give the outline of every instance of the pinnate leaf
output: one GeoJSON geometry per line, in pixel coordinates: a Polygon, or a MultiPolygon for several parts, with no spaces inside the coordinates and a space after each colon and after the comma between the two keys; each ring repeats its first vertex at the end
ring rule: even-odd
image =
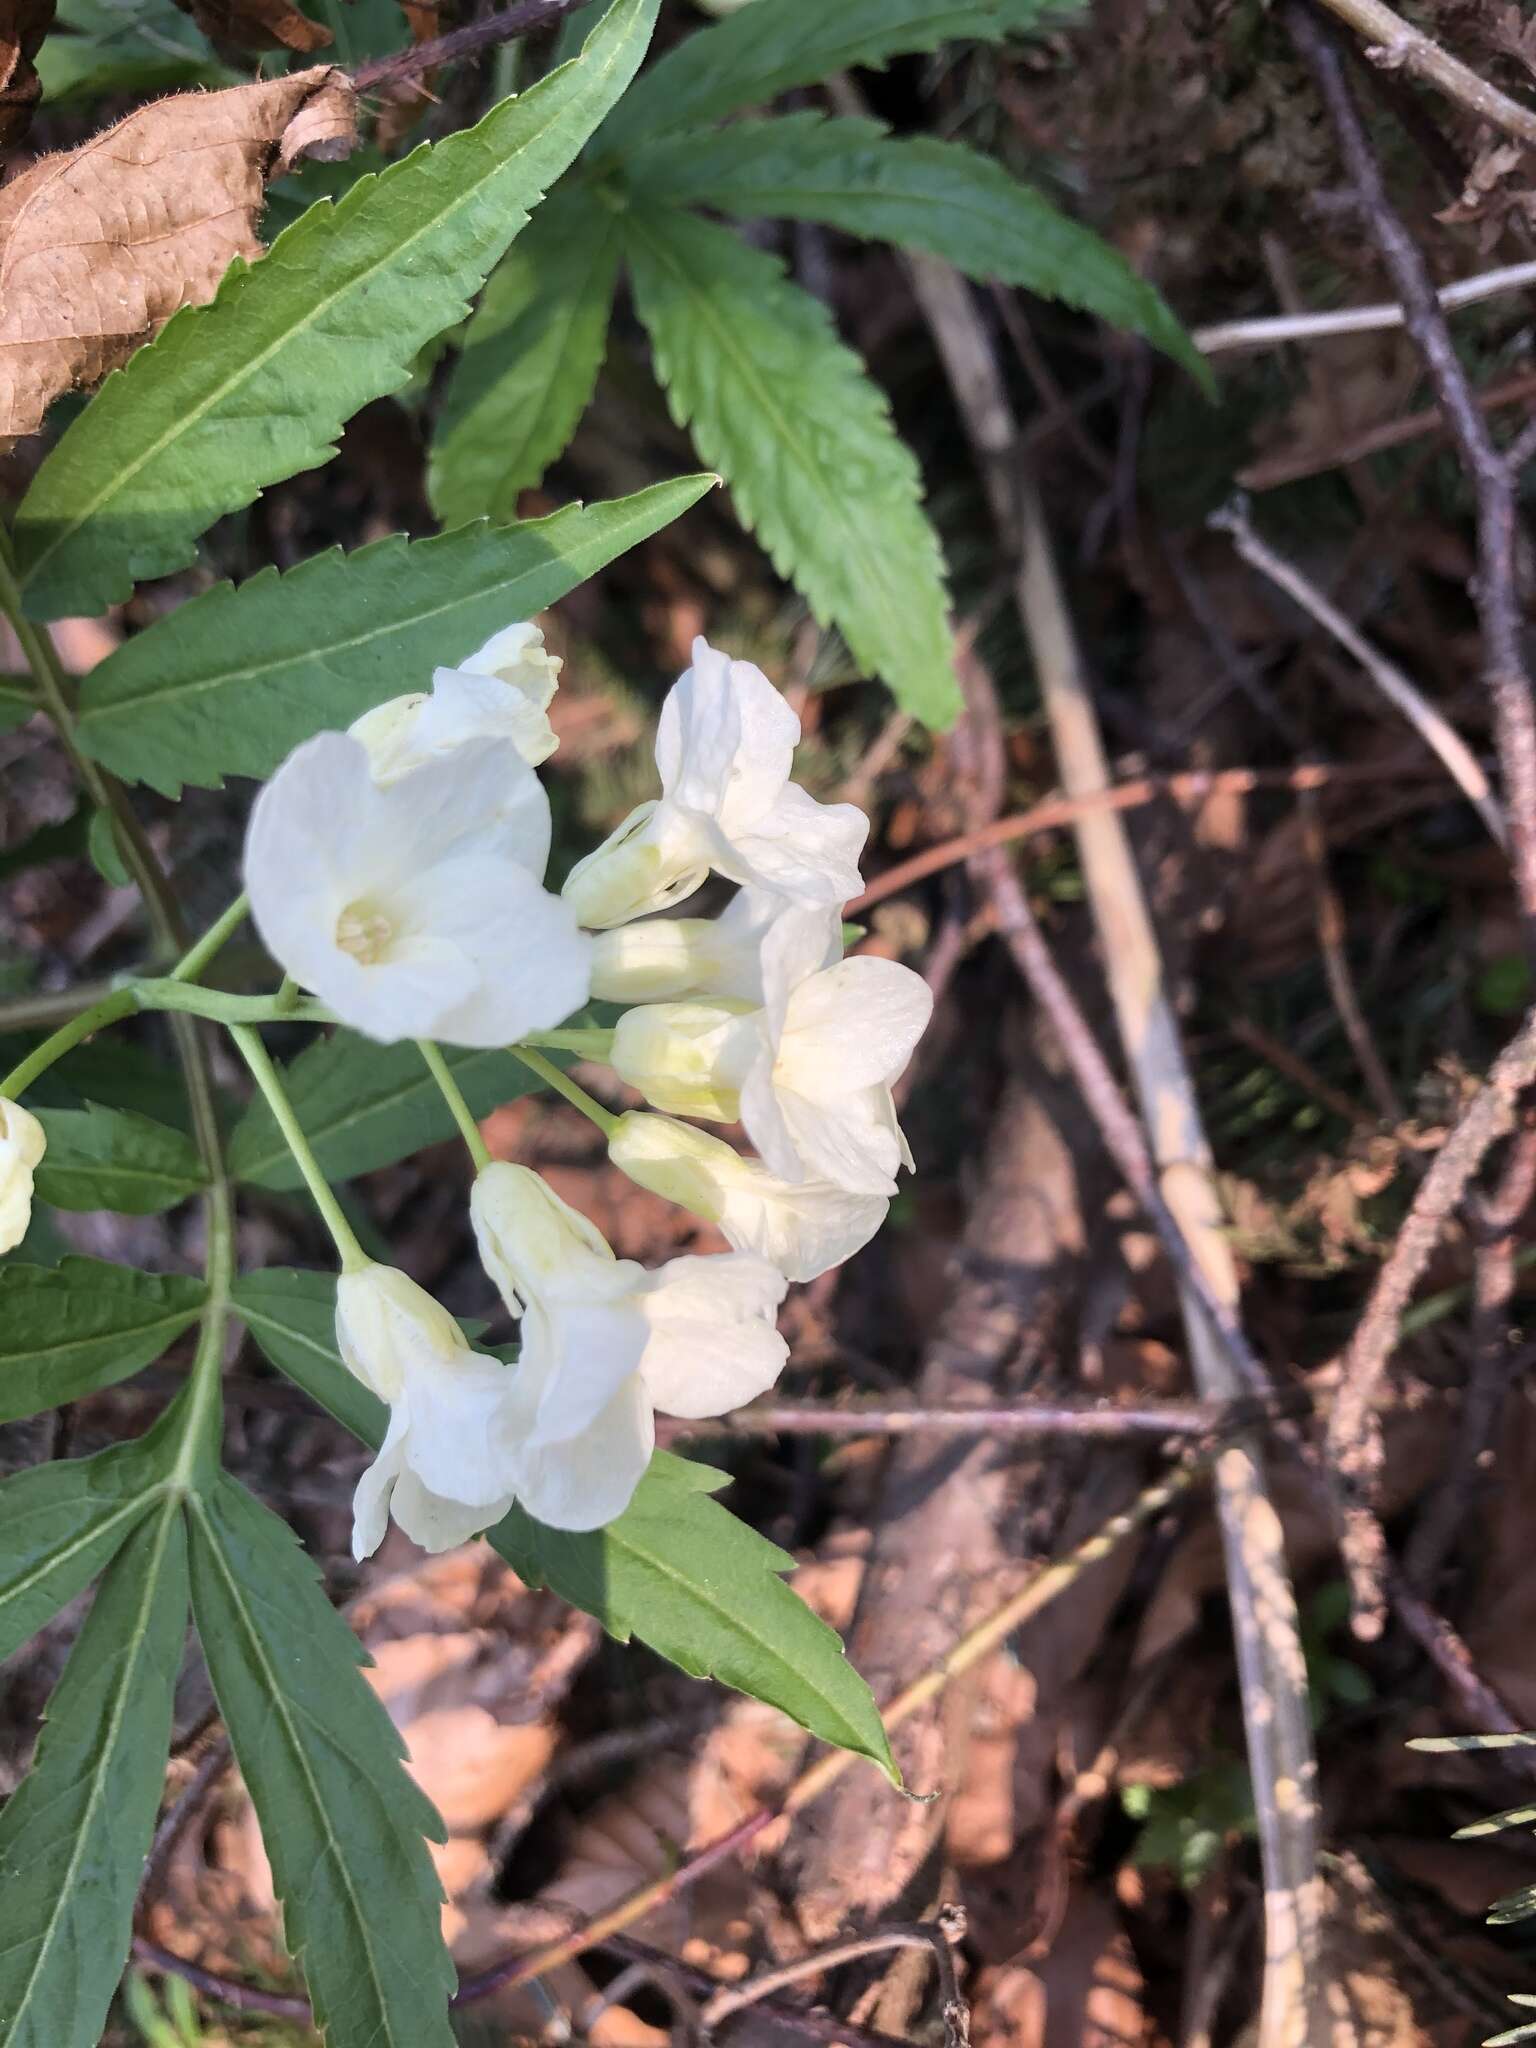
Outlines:
{"type": "MultiPolygon", "coordinates": [[[[327,1178],[340,1180],[381,1167],[452,1135],[455,1128],[438,1089],[415,1046],[408,1042],[384,1047],[343,1029],[317,1041],[283,1070],[283,1082],[297,1117],[327,1178]]],[[[235,1178],[277,1190],[301,1188],[303,1180],[264,1101],[256,1099],[236,1128],[229,1149],[229,1167],[235,1178]]],[[[444,1057],[475,1116],[521,1096],[538,1084],[520,1062],[503,1051],[443,1047],[444,1057]]]]}
{"type": "Polygon", "coordinates": [[[1135,274],[1115,250],[996,163],[963,145],[928,137],[892,138],[878,122],[805,113],[730,125],[706,137],[684,136],[646,147],[626,169],[626,177],[648,201],[694,201],[746,217],[789,217],[814,220],[848,232],[937,253],[975,279],[994,280],[1068,302],[1122,329],[1140,333],[1208,382],[1208,370],[1157,290],[1135,274]]]}
{"type": "Polygon", "coordinates": [[[621,1642],[635,1636],[694,1676],[712,1676],[783,1711],[809,1732],[870,1759],[899,1783],[885,1732],[867,1685],[846,1658],[841,1640],[780,1577],[795,1561],[710,1499],[729,1476],[658,1450],[626,1514],[603,1530],[582,1534],[551,1530],[515,1508],[490,1535],[491,1543],[526,1583],[549,1588],[593,1616],[621,1642]]]}
{"type": "Polygon", "coordinates": [[[151,1505],[153,1477],[141,1444],[130,1444],[81,1460],[56,1461],[25,1470],[0,1485],[0,1658],[9,1657],[97,1576],[151,1505]]]}
{"type": "Polygon", "coordinates": [[[606,125],[601,143],[625,147],[647,133],[673,134],[743,108],[764,104],[786,90],[820,81],[850,66],[881,66],[897,54],[932,51],[947,40],[992,40],[1027,28],[1052,11],[1049,0],[848,0],[830,6],[826,0],[773,0],[771,5],[754,4],[680,42],[644,75],[606,125]]]}
{"type": "Polygon", "coordinates": [[[55,1407],[115,1383],[152,1361],[197,1317],[206,1294],[202,1280],[180,1275],[153,1275],[108,1262],[70,1256],[55,1268],[13,1263],[0,1267],[0,1421],[7,1421],[55,1407]]]}
{"type": "Polygon", "coordinates": [[[128,1953],[134,1905],[163,1784],[175,1685],[184,1649],[188,1601],[185,1531],[179,1504],[163,1495],[111,1563],[51,1700],[33,1769],[0,1813],[0,2006],[8,2048],[96,2048],[128,1953]]]}
{"type": "Polygon", "coordinates": [[[211,305],[188,308],[98,393],[43,464],[18,513],[17,536],[26,606],[38,617],[104,609],[143,578],[170,573],[193,558],[197,536],[219,516],[247,505],[266,485],[327,460],[342,425],[360,406],[403,385],[420,347],[467,312],[469,297],[628,82],[648,41],[659,0],[616,0],[578,59],[491,110],[480,123],[353,185],[338,204],[318,203],[285,232],[259,263],[232,266],[211,305]]]}
{"type": "MultiPolygon", "coordinates": [[[[53,398],[77,385],[90,385],[124,362],[178,310],[210,299],[233,258],[260,254],[254,226],[264,201],[266,179],[308,150],[346,149],[354,132],[354,94],[343,73],[323,67],[206,95],[181,95],[144,106],[71,152],[39,159],[0,191],[0,439],[35,432],[53,398]]],[[[101,609],[82,592],[78,609],[101,609]]]]}
{"type": "Polygon", "coordinates": [[[358,1669],[363,1653],[286,1526],[228,1477],[190,1502],[192,1606],[217,1701],[261,1826],[290,1950],[301,1967],[328,2048],[455,2048],[446,2005],[456,1978],[440,1933],[441,1892],[423,1838],[443,1840],[442,1822],[405,1773],[401,1739],[358,1669]]]}
{"type": "Polygon", "coordinates": [[[184,782],[217,787],[225,774],[268,775],[294,745],[323,729],[340,727],[403,690],[428,687],[433,668],[466,656],[507,622],[545,609],[621,553],[667,524],[715,482],[707,475],[680,478],[604,504],[567,506],[547,517],[507,527],[478,524],[416,543],[394,535],[347,555],[325,552],[284,575],[268,568],[240,586],[218,585],[124,644],[92,671],[82,687],[81,743],[115,772],[175,795],[184,782]]]}
{"type": "Polygon", "coordinates": [[[483,516],[511,519],[521,491],[538,483],[574,433],[601,370],[620,255],[618,220],[584,185],[554,195],[492,275],[469,327],[445,397],[430,466],[429,490],[435,510],[446,524],[483,516]]]}
{"type": "Polygon", "coordinates": [[[822,304],[785,278],[780,263],[723,228],[678,210],[634,208],[623,217],[637,303],[674,416],[690,428],[699,453],[726,476],[738,511],[822,621],[839,627],[859,661],[886,680],[903,708],[929,724],[946,725],[959,711],[940,548],[920,503],[921,481],[915,460],[894,431],[886,400],[855,355],[840,343],[822,304]]]}
{"type": "Polygon", "coordinates": [[[186,1134],[131,1112],[93,1104],[86,1108],[40,1111],[48,1148],[36,1174],[37,1195],[57,1208],[80,1211],[107,1210],[140,1216],[166,1210],[196,1192],[206,1179],[196,1147],[186,1134]]]}

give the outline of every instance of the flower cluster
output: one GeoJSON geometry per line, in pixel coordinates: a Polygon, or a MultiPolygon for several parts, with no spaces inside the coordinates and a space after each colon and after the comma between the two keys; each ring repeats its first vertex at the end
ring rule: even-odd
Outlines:
{"type": "MultiPolygon", "coordinates": [[[[922,979],[886,959],[845,956],[841,905],[858,892],[867,819],[853,806],[820,804],[790,778],[800,722],[760,670],[696,641],[691,665],[665,699],[655,745],[661,790],[572,871],[558,895],[545,886],[552,816],[536,769],[557,744],[547,715],[560,670],[534,625],[518,623],[417,692],[297,747],[256,798],[244,862],[251,913],[273,958],[340,1022],[381,1042],[417,1039],[481,1159],[470,1214],[483,1265],[520,1327],[514,1365],[474,1350],[451,1315],[404,1274],[364,1257],[310,1160],[305,1168],[342,1253],[335,1324],[340,1358],[389,1410],[387,1432],[354,1500],[354,1551],[370,1555],[393,1519],[425,1548],[441,1550],[498,1521],[513,1505],[562,1530],[596,1529],[624,1512],[652,1456],[656,1411],[693,1420],[722,1414],[773,1386],[787,1355],[775,1321],[789,1281],[810,1279],[856,1251],[879,1229],[908,1153],[891,1091],[930,1015],[922,979]],[[730,1252],[674,1259],[654,1272],[617,1257],[595,1228],[526,1167],[488,1161],[433,1043],[512,1048],[587,1105],[626,1175],[719,1226],[730,1252]],[[613,1116],[547,1065],[534,1047],[593,997],[623,1009],[612,1032],[584,1025],[566,1038],[605,1057],[650,1107],[613,1116]],[[666,916],[714,873],[739,886],[717,917],[666,916]],[[739,1123],[757,1156],[698,1126],[739,1123]]],[[[16,1103],[0,1101],[0,1248],[24,1231],[42,1130],[16,1103]]]]}

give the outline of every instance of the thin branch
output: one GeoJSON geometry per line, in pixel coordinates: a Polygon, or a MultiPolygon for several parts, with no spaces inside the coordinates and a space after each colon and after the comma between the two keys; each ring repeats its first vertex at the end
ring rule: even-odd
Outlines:
{"type": "Polygon", "coordinates": [[[902,1436],[916,1434],[1042,1438],[1056,1436],[1117,1439],[1137,1435],[1201,1439],[1263,1424],[1294,1404],[1242,1397],[1228,1402],[1170,1402],[1136,1406],[1022,1400],[1014,1405],[953,1408],[838,1403],[760,1403],[708,1421],[672,1423],[667,1435],[695,1437],[724,1433],[762,1435],[902,1436]]]}
{"type": "Polygon", "coordinates": [[[1483,121],[1501,129],[1527,145],[1536,145],[1536,113],[1503,93],[1417,28],[1410,25],[1380,0],[1323,0],[1323,4],[1367,40],[1366,57],[1385,70],[1404,70],[1435,86],[1483,121]]]}
{"type": "Polygon", "coordinates": [[[946,1906],[933,1922],[917,1922],[876,1928],[865,1935],[829,1944],[790,1962],[764,1972],[742,1984],[718,1991],[701,2013],[705,2029],[713,2028],[725,2019],[787,1987],[864,1957],[894,1949],[925,1950],[932,1956],[939,1980],[945,2048],[969,2048],[969,2013],[956,1979],[952,1946],[964,1937],[965,1921],[962,1910],[946,1906]]]}
{"type": "Polygon", "coordinates": [[[519,4],[412,47],[362,65],[353,74],[353,83],[359,93],[379,90],[421,77],[445,64],[460,61],[553,24],[582,4],[584,0],[521,0],[519,4]]]}
{"type": "MultiPolygon", "coordinates": [[[[1516,578],[1517,476],[1496,445],[1472,393],[1422,254],[1390,201],[1332,37],[1302,0],[1290,0],[1285,18],[1292,37],[1310,67],[1337,134],[1346,169],[1362,213],[1402,304],[1407,331],[1419,352],[1473,486],[1476,503],[1477,573],[1472,592],[1483,640],[1484,680],[1492,705],[1516,893],[1530,955],[1536,962],[1536,709],[1522,648],[1523,625],[1516,578]]],[[[1347,0],[1349,8],[1377,9],[1381,0],[1347,0]]],[[[1536,139],[1536,116],[1526,115],[1531,127],[1526,139],[1536,139]]],[[[1338,11],[1345,12],[1345,0],[1328,0],[1338,11]]]]}
{"type": "Polygon", "coordinates": [[[1489,1070],[1488,1077],[1436,1155],[1416,1193],[1341,1361],[1341,1380],[1327,1435],[1338,1487],[1343,1549],[1355,1603],[1354,1629],[1364,1638],[1380,1635],[1384,1617],[1383,1577],[1386,1560],[1381,1528],[1371,1507],[1383,1463],[1383,1445],[1374,1399],[1398,1338],[1403,1312],[1431,1254],[1490,1148],[1510,1128],[1519,1096],[1536,1077],[1536,1012],[1535,1008],[1489,1070]]]}
{"type": "MultiPolygon", "coordinates": [[[[1400,304],[1389,302],[1332,311],[1235,320],[1194,329],[1190,335],[1197,349],[1207,356],[1237,350],[1266,348],[1285,343],[1328,338],[1339,335],[1395,329],[1404,325],[1404,310],[1400,304]]],[[[1528,261],[1492,270],[1445,286],[1436,294],[1442,307],[1449,311],[1536,284],[1536,261],[1528,261]]]]}
{"type": "Polygon", "coordinates": [[[1288,595],[1350,653],[1383,696],[1398,710],[1445,766],[1501,848],[1508,848],[1509,837],[1503,812],[1476,757],[1445,718],[1392,663],[1366,640],[1346,617],[1290,562],[1261,539],[1252,527],[1245,502],[1238,499],[1211,516],[1207,524],[1230,534],[1237,553],[1288,595]]]}
{"type": "Polygon", "coordinates": [[[1183,771],[1141,777],[1076,797],[1053,795],[1019,813],[931,846],[873,878],[861,895],[845,905],[845,915],[855,917],[879,902],[985,850],[1076,823],[1093,814],[1136,808],[1163,797],[1189,805],[1215,795],[1247,794],[1262,788],[1302,792],[1330,786],[1410,779],[1433,772],[1415,762],[1388,763],[1309,763],[1286,769],[1239,768],[1183,771]]]}

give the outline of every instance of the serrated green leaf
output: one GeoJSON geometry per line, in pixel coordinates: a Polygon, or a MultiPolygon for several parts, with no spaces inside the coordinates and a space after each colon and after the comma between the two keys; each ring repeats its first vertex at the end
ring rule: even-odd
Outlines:
{"type": "Polygon", "coordinates": [[[387,1424],[386,1406],[346,1368],[335,1347],[336,1278],[332,1274],[311,1270],[278,1268],[242,1275],[234,1285],[232,1300],[266,1358],[362,1441],[377,1447],[387,1424]]]}
{"type": "Polygon", "coordinates": [[[463,338],[463,350],[446,390],[429,469],[428,492],[440,520],[450,524],[483,515],[502,521],[514,517],[520,491],[535,485],[570,441],[601,370],[620,253],[618,217],[582,184],[554,194],[491,277],[463,338]]]}
{"type": "Polygon", "coordinates": [[[0,1269],[0,1421],[8,1421],[57,1406],[117,1382],[154,1360],[197,1316],[206,1294],[202,1280],[187,1276],[150,1274],[108,1262],[71,1256],[56,1267],[8,1265],[0,1269]]]}
{"type": "Polygon", "coordinates": [[[0,1659],[9,1657],[98,1575],[152,1503],[153,1475],[138,1444],[128,1444],[85,1459],[49,1463],[21,1472],[0,1485],[0,1659]]]}
{"type": "Polygon", "coordinates": [[[225,774],[267,775],[300,741],[323,729],[340,727],[403,690],[429,687],[433,667],[461,659],[511,620],[541,611],[619,555],[676,518],[714,483],[706,474],[667,481],[617,501],[565,507],[548,517],[500,528],[479,524],[413,543],[396,534],[348,555],[331,550],[284,574],[267,568],[237,588],[221,583],[122,645],[90,674],[82,688],[81,744],[117,773],[176,795],[184,782],[217,787],[225,774]]]}
{"type": "Polygon", "coordinates": [[[1156,289],[1135,274],[1118,252],[991,160],[964,145],[928,137],[893,138],[879,122],[809,113],[736,123],[706,137],[684,135],[647,146],[625,166],[626,179],[645,202],[695,202],[745,217],[789,217],[817,221],[850,233],[934,252],[973,278],[994,280],[1058,299],[1154,342],[1210,388],[1209,369],[1156,289]]]}
{"type": "Polygon", "coordinates": [[[446,2005],[456,1978],[440,1932],[441,1891],[422,1837],[444,1840],[443,1824],[404,1770],[402,1740],[358,1669],[365,1653],[320,1589],[317,1573],[285,1525],[226,1477],[211,1494],[190,1501],[193,1610],[216,1698],[262,1829],[290,1951],[300,1965],[328,2048],[455,2048],[446,2005]]]}
{"type": "Polygon", "coordinates": [[[551,1530],[516,1509],[488,1536],[491,1543],[526,1583],[545,1586],[595,1617],[621,1642],[635,1636],[694,1676],[711,1676],[779,1709],[815,1735],[869,1758],[899,1784],[883,1726],[867,1685],[847,1659],[840,1637],[816,1616],[780,1577],[795,1561],[709,1498],[728,1476],[658,1450],[627,1512],[607,1528],[584,1535],[551,1530]]]}
{"type": "MultiPolygon", "coordinates": [[[[297,1117],[327,1178],[340,1180],[384,1166],[454,1134],[455,1127],[438,1088],[413,1044],[381,1046],[342,1029],[312,1045],[281,1072],[297,1117]]],[[[258,1097],[236,1128],[229,1149],[229,1168],[235,1178],[284,1192],[302,1187],[302,1179],[265,1103],[258,1097]]],[[[480,1116],[539,1085],[522,1065],[506,1052],[444,1047],[444,1057],[474,1115],[480,1116]]]]}
{"type": "Polygon", "coordinates": [[[850,66],[879,67],[898,54],[932,51],[948,40],[993,40],[1029,27],[1055,11],[1050,0],[841,0],[771,0],[771,4],[751,4],[675,46],[636,83],[604,126],[599,145],[606,158],[610,147],[623,150],[643,135],[675,133],[745,107],[762,105],[790,88],[818,82],[850,66]]]}
{"type": "Polygon", "coordinates": [[[185,1530],[179,1504],[168,1495],[131,1535],[109,1567],[49,1705],[35,1763],[0,1815],[0,2012],[7,2048],[96,2048],[129,1950],[134,1905],[163,1784],[175,1686],[185,1642],[188,1596],[185,1530]]]}
{"type": "Polygon", "coordinates": [[[135,1215],[157,1214],[196,1193],[207,1180],[196,1147],[186,1134],[131,1112],[94,1105],[81,1109],[42,1109],[38,1114],[47,1138],[47,1150],[34,1178],[39,1196],[57,1208],[78,1211],[108,1210],[135,1215]]]}
{"type": "Polygon", "coordinates": [[[286,231],[260,262],[232,265],[211,304],[185,309],[105,383],[44,462],[17,514],[16,537],[26,606],[39,618],[104,610],[142,579],[171,573],[194,558],[196,537],[220,516],[248,504],[269,484],[327,460],[343,423],[363,405],[407,382],[417,349],[467,313],[469,297],[630,80],[647,44],[659,0],[617,0],[578,59],[492,110],[476,127],[420,149],[376,178],[360,180],[336,206],[318,205],[286,231]]]}
{"type": "Polygon", "coordinates": [[[946,726],[960,710],[939,545],[921,506],[921,480],[914,458],[895,433],[887,402],[856,356],[838,340],[824,306],[784,277],[782,264],[725,229],[680,211],[632,209],[623,219],[637,302],[675,418],[690,429],[700,454],[727,477],[739,513],[823,622],[838,625],[860,663],[885,678],[902,707],[929,725],[946,726]]]}

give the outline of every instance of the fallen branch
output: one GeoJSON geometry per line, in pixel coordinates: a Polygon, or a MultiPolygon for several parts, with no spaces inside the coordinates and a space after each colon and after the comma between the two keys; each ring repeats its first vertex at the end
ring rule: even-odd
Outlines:
{"type": "MultiPolygon", "coordinates": [[[[1389,302],[1323,312],[1242,319],[1195,328],[1190,335],[1197,349],[1207,356],[1236,350],[1265,348],[1285,343],[1330,338],[1339,335],[1392,330],[1406,324],[1403,307],[1389,302]]],[[[1536,284],[1536,261],[1527,261],[1483,273],[1441,288],[1436,296],[1447,311],[1536,284]]]]}
{"type": "Polygon", "coordinates": [[[958,1986],[951,1947],[965,1936],[964,1912],[952,1906],[941,1909],[935,1920],[875,1929],[866,1935],[826,1945],[809,1954],[765,1972],[741,1985],[719,1990],[702,2012],[701,2019],[706,2030],[776,1992],[854,1960],[899,1948],[927,1951],[932,1956],[939,1979],[945,2048],[969,2048],[969,2013],[958,1986]]]}
{"type": "Polygon", "coordinates": [[[463,60],[553,24],[574,11],[584,0],[521,0],[519,4],[386,57],[379,58],[362,65],[351,75],[358,93],[380,90],[405,81],[417,80],[441,66],[463,60]]]}
{"type": "Polygon", "coordinates": [[[1503,93],[1420,30],[1411,26],[1381,0],[1322,0],[1325,5],[1366,40],[1366,57],[1385,70],[1404,70],[1433,85],[1481,119],[1529,145],[1536,144],[1536,113],[1503,93]]]}
{"type": "Polygon", "coordinates": [[[1061,1436],[1117,1439],[1137,1435],[1201,1439],[1263,1424],[1279,1411],[1296,1412],[1297,1404],[1242,1397],[1229,1402],[1172,1402],[1124,1406],[1103,1403],[1039,1402],[1026,1398],[1008,1406],[940,1407],[815,1403],[754,1405],[709,1421],[674,1423],[667,1433],[672,1436],[709,1436],[721,1433],[763,1435],[903,1436],[921,1434],[1031,1438],[1061,1436]]]}

